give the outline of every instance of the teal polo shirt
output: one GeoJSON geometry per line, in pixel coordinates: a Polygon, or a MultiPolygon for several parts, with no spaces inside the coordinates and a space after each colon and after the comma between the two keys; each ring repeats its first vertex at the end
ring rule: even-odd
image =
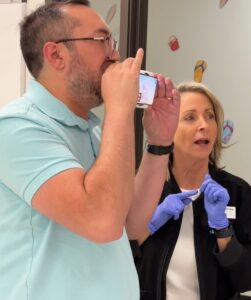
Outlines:
{"type": "Polygon", "coordinates": [[[125,231],[120,239],[110,243],[101,244],[92,242],[72,232],[66,228],[46,218],[31,207],[32,198],[41,185],[50,178],[58,173],[71,168],[80,168],[87,170],[93,165],[98,153],[101,133],[98,118],[91,112],[87,121],[76,116],[60,101],[54,97],[41,85],[32,79],[24,96],[10,103],[0,111],[0,299],[9,300],[133,300],[139,300],[139,291],[138,280],[129,244],[125,231]]]}

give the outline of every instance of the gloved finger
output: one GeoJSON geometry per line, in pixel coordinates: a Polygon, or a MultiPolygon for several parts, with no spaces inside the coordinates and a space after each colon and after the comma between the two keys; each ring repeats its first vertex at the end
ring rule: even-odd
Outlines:
{"type": "Polygon", "coordinates": [[[165,198],[165,200],[158,206],[161,206],[161,209],[167,214],[173,215],[177,210],[177,208],[179,213],[181,209],[180,206],[182,204],[180,199],[174,195],[170,195],[165,198]]]}
{"type": "Polygon", "coordinates": [[[164,198],[164,199],[160,205],[164,206],[164,207],[168,205],[170,202],[171,204],[173,200],[172,199],[172,195],[168,195],[168,196],[164,198]]]}
{"type": "Polygon", "coordinates": [[[213,198],[215,192],[217,192],[217,190],[218,190],[216,186],[212,184],[213,185],[208,186],[207,190],[206,191],[206,195],[210,197],[211,198],[213,198]]]}
{"type": "Polygon", "coordinates": [[[178,196],[180,200],[183,200],[190,197],[191,196],[193,196],[197,194],[198,192],[198,190],[191,190],[193,191],[184,192],[176,194],[176,196],[178,196]]]}
{"type": "Polygon", "coordinates": [[[200,191],[203,192],[204,192],[207,186],[213,184],[217,184],[217,182],[213,180],[211,176],[210,176],[208,173],[205,177],[203,182],[200,188],[200,191]]]}
{"type": "Polygon", "coordinates": [[[220,185],[216,183],[213,183],[209,185],[208,186],[205,192],[203,192],[207,195],[206,196],[211,198],[211,199],[215,201],[220,197],[224,197],[225,192],[226,193],[224,188],[220,185]]]}
{"type": "Polygon", "coordinates": [[[192,199],[191,198],[187,198],[183,200],[183,204],[186,206],[189,205],[192,201],[192,199]]]}
{"type": "Polygon", "coordinates": [[[211,179],[208,180],[202,184],[201,188],[200,189],[202,193],[203,191],[206,195],[207,192],[208,194],[210,190],[215,188],[219,188],[220,187],[218,183],[211,179]]]}
{"type": "Polygon", "coordinates": [[[210,174],[206,174],[204,178],[204,180],[211,179],[212,179],[211,175],[210,174]]]}
{"type": "Polygon", "coordinates": [[[179,203],[177,203],[177,205],[174,210],[173,213],[175,221],[176,220],[177,220],[184,209],[185,206],[182,201],[179,201],[179,203]]]}
{"type": "Polygon", "coordinates": [[[204,178],[204,181],[202,182],[207,182],[213,179],[212,178],[210,175],[211,174],[206,174],[204,178]]]}
{"type": "Polygon", "coordinates": [[[214,187],[216,186],[208,186],[204,192],[205,196],[206,196],[206,200],[210,202],[210,203],[214,203],[217,199],[217,194],[216,196],[217,188],[214,187]]]}
{"type": "Polygon", "coordinates": [[[214,202],[218,202],[220,199],[220,194],[218,189],[213,189],[211,195],[211,196],[214,201],[214,202]]]}
{"type": "Polygon", "coordinates": [[[212,179],[208,179],[204,181],[201,186],[200,189],[201,192],[205,192],[205,189],[212,183],[212,179]]]}
{"type": "Polygon", "coordinates": [[[223,189],[218,189],[214,194],[215,200],[226,203],[227,204],[229,200],[229,197],[228,192],[223,189]]]}
{"type": "Polygon", "coordinates": [[[174,210],[174,215],[178,214],[178,215],[183,211],[185,206],[184,205],[182,201],[179,201],[179,204],[178,202],[174,210]]]}

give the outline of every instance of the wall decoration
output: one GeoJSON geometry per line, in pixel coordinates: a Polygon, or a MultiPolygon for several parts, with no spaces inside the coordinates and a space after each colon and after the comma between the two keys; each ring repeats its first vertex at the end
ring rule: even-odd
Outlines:
{"type": "Polygon", "coordinates": [[[169,37],[169,39],[168,44],[171,50],[174,51],[178,50],[180,47],[178,39],[176,36],[173,35],[169,37]]]}
{"type": "Polygon", "coordinates": [[[219,4],[220,8],[223,8],[226,4],[228,1],[229,0],[220,0],[220,3],[219,4]]]}
{"type": "Polygon", "coordinates": [[[110,25],[110,23],[114,17],[116,13],[117,9],[117,4],[113,4],[110,8],[107,14],[105,19],[108,25],[109,23],[110,25]]]}
{"type": "Polygon", "coordinates": [[[194,81],[199,82],[199,84],[202,80],[204,71],[206,70],[207,66],[207,65],[206,61],[202,60],[198,60],[196,63],[194,70],[194,81]]]}
{"type": "Polygon", "coordinates": [[[227,144],[229,143],[233,133],[234,129],[234,125],[232,121],[230,120],[224,120],[222,134],[222,142],[223,144],[227,144]]]}

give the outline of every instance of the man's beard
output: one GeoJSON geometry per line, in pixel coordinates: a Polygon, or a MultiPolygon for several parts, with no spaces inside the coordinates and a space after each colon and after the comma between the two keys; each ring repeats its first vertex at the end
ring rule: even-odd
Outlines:
{"type": "Polygon", "coordinates": [[[106,68],[105,64],[101,67],[100,71],[95,73],[89,69],[86,63],[81,59],[76,51],[72,50],[70,53],[71,57],[70,65],[68,73],[68,90],[71,98],[75,101],[84,109],[88,110],[97,106],[102,105],[103,101],[101,93],[101,78],[106,68]]]}

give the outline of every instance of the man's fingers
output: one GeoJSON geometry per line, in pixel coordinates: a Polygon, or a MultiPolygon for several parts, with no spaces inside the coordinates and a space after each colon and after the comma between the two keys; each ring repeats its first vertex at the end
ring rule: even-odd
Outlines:
{"type": "Polygon", "coordinates": [[[172,91],[173,97],[173,102],[177,102],[179,105],[180,99],[180,94],[178,90],[177,89],[173,89],[172,91]]]}
{"type": "Polygon", "coordinates": [[[157,77],[158,81],[157,90],[156,88],[157,94],[155,95],[159,98],[164,98],[166,94],[165,78],[162,75],[158,74],[157,77]]]}
{"type": "Polygon", "coordinates": [[[166,77],[164,80],[166,92],[166,95],[164,96],[171,98],[173,98],[173,94],[174,86],[172,80],[166,77]]]}
{"type": "Polygon", "coordinates": [[[125,59],[123,63],[125,65],[129,67],[130,69],[133,64],[134,58],[130,57],[126,59],[125,59]]]}
{"type": "Polygon", "coordinates": [[[140,47],[137,51],[136,55],[132,63],[132,64],[131,68],[132,66],[133,71],[138,72],[140,72],[141,67],[144,55],[144,50],[141,48],[140,47]]]}

